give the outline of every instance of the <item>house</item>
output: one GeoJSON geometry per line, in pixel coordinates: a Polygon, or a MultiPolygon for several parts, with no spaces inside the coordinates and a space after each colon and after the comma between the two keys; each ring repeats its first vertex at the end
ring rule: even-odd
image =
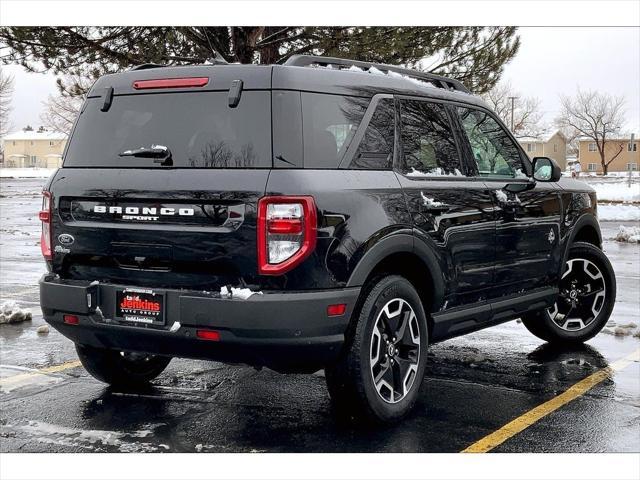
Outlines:
{"type": "Polygon", "coordinates": [[[23,168],[29,167],[50,168],[56,168],[61,166],[62,160],[62,156],[67,139],[65,134],[58,133],[47,131],[42,128],[36,131],[34,130],[23,130],[6,135],[3,139],[4,167],[23,168]]]}
{"type": "Polygon", "coordinates": [[[561,169],[565,171],[567,164],[567,139],[559,130],[549,135],[538,137],[524,137],[517,139],[531,160],[535,157],[548,157],[554,159],[561,169]]]}
{"type": "MultiPolygon", "coordinates": [[[[640,164],[640,140],[635,139],[632,145],[629,135],[627,138],[619,138],[606,140],[604,149],[607,162],[619,152],[618,156],[609,165],[608,172],[613,173],[618,172],[637,171],[640,164]]],[[[583,137],[579,139],[579,158],[582,172],[588,172],[602,174],[603,172],[600,155],[596,143],[590,138],[583,137]]]]}

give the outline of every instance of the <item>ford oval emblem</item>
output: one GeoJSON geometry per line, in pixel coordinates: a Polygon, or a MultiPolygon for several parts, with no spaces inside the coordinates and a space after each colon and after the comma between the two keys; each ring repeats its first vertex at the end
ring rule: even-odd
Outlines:
{"type": "Polygon", "coordinates": [[[73,244],[75,240],[73,236],[69,234],[63,233],[58,236],[58,240],[60,244],[65,245],[71,245],[73,244]]]}

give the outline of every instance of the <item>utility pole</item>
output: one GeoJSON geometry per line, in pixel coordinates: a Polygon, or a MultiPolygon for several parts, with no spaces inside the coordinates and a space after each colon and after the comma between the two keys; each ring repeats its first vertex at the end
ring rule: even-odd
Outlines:
{"type": "MultiPolygon", "coordinates": [[[[632,182],[632,168],[633,162],[631,161],[629,162],[628,183],[628,187],[631,188],[632,182]]],[[[631,152],[630,159],[633,160],[633,156],[634,138],[635,137],[634,133],[631,133],[630,140],[630,144],[629,142],[631,152]]]]}
{"type": "Polygon", "coordinates": [[[514,105],[515,99],[517,99],[519,97],[511,96],[509,97],[508,97],[511,101],[511,130],[513,133],[514,129],[514,105]]]}

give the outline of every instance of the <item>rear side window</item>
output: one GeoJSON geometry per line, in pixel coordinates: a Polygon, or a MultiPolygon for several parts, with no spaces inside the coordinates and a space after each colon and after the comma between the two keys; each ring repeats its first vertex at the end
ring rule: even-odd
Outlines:
{"type": "Polygon", "coordinates": [[[302,93],[303,132],[304,152],[304,167],[321,169],[326,168],[337,168],[353,137],[360,123],[369,102],[369,98],[350,97],[335,95],[311,93],[302,93]]]}
{"type": "Polygon", "coordinates": [[[115,97],[108,112],[99,111],[103,101],[99,98],[90,98],[80,116],[65,157],[64,167],[159,167],[153,158],[144,158],[120,155],[125,151],[160,145],[168,148],[172,153],[173,167],[190,168],[252,168],[271,167],[271,119],[270,92],[258,91],[244,91],[236,109],[228,107],[228,92],[212,92],[128,95],[115,97]]]}
{"type": "Polygon", "coordinates": [[[439,104],[416,100],[401,100],[402,143],[403,149],[403,171],[409,175],[422,176],[461,175],[461,163],[452,128],[444,107],[439,104]]]}
{"type": "Polygon", "coordinates": [[[391,169],[393,161],[395,130],[395,109],[393,99],[384,98],[379,101],[369,123],[366,128],[364,136],[361,141],[354,157],[349,166],[352,169],[391,169]]]}

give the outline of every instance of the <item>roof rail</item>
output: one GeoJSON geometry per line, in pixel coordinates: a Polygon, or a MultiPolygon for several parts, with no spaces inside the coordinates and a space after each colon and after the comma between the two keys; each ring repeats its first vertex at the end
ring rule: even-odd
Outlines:
{"type": "Polygon", "coordinates": [[[348,67],[354,66],[368,71],[371,68],[375,68],[383,72],[393,72],[413,78],[429,82],[437,87],[452,90],[461,91],[467,93],[471,93],[460,81],[433,74],[396,66],[331,57],[308,55],[293,55],[283,64],[289,66],[297,66],[304,67],[312,65],[318,65],[322,66],[333,65],[348,67]]]}

